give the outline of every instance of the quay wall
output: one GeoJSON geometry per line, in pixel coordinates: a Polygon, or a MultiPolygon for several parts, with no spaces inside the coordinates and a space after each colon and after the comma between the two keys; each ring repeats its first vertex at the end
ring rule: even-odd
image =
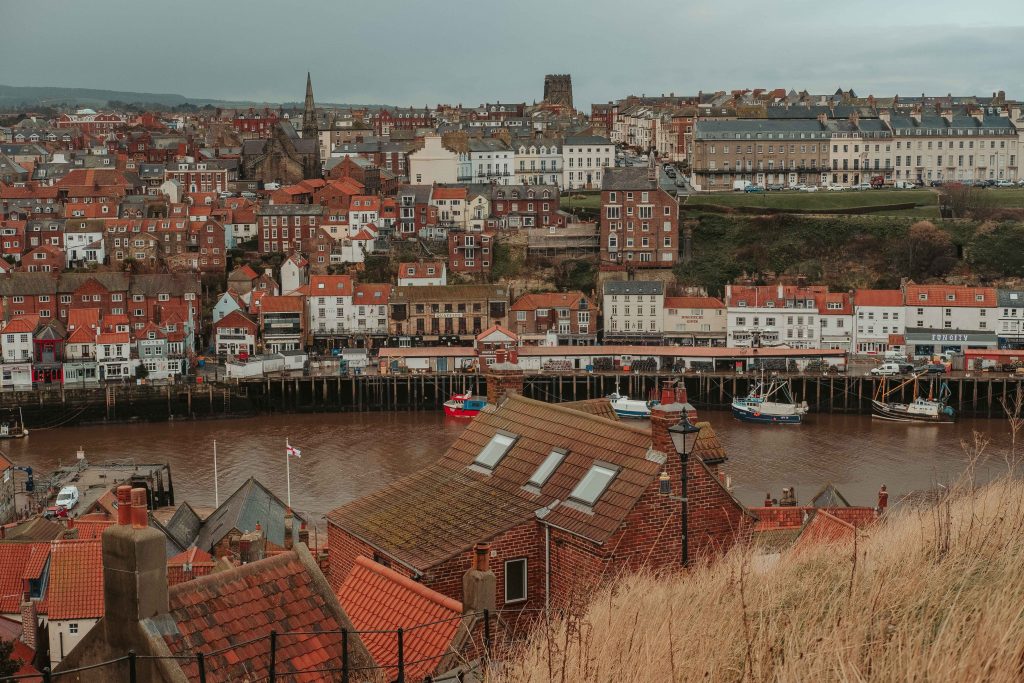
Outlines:
{"type": "MultiPolygon", "coordinates": [[[[21,409],[28,429],[52,428],[67,425],[116,422],[215,419],[277,413],[439,410],[451,394],[468,390],[486,396],[486,377],[479,374],[436,374],[283,377],[197,384],[149,385],[111,385],[96,388],[58,387],[0,393],[0,410],[21,409]]],[[[698,408],[727,409],[734,396],[745,396],[756,378],[753,374],[709,373],[680,375],[668,373],[553,373],[525,375],[524,394],[528,397],[551,402],[571,401],[602,397],[616,390],[633,398],[652,398],[664,380],[683,379],[691,402],[698,408]]],[[[820,375],[790,375],[795,400],[808,402],[812,413],[870,414],[871,398],[881,380],[867,376],[820,375]]],[[[1008,400],[1024,382],[1024,378],[997,374],[946,378],[951,394],[949,402],[960,416],[992,418],[1003,416],[1001,400],[1008,400]]],[[[894,393],[893,400],[908,401],[914,396],[911,384],[894,393]]],[[[936,387],[924,379],[918,381],[918,394],[927,396],[930,386],[936,387]]]]}

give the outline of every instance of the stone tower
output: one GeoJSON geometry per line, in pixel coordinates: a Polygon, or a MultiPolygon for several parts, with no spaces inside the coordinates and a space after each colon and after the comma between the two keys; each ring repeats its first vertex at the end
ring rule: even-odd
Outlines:
{"type": "Polygon", "coordinates": [[[545,76],[544,87],[544,102],[548,104],[554,104],[573,109],[573,101],[571,75],[567,74],[550,74],[545,76]]]}
{"type": "Polygon", "coordinates": [[[320,143],[319,136],[318,119],[315,106],[310,73],[307,71],[307,79],[301,135],[304,140],[311,140],[315,157],[307,160],[304,176],[308,178],[316,178],[321,177],[320,143]]]}

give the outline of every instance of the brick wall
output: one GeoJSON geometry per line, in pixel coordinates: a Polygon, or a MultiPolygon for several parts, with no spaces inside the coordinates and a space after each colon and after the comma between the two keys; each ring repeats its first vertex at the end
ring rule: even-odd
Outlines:
{"type": "MultiPolygon", "coordinates": [[[[329,570],[326,574],[330,585],[335,592],[339,590],[345,578],[354,564],[356,556],[361,555],[370,559],[377,559],[375,549],[370,545],[332,524],[328,524],[329,570]]],[[[402,564],[393,562],[384,562],[393,570],[411,578],[413,573],[402,564]]],[[[462,599],[459,595],[455,599],[462,599]]]]}
{"type": "Polygon", "coordinates": [[[717,467],[710,468],[697,458],[691,458],[688,463],[689,529],[689,550],[691,562],[696,562],[727,551],[734,543],[748,535],[756,519],[728,493],[720,481],[717,467]]]}

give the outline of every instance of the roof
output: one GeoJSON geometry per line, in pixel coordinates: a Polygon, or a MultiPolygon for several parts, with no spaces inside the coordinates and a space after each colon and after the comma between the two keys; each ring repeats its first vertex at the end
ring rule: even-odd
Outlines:
{"type": "Polygon", "coordinates": [[[624,167],[622,168],[606,168],[602,183],[602,190],[607,191],[654,190],[658,189],[657,180],[650,180],[650,170],[646,167],[624,167]]]}
{"type": "Polygon", "coordinates": [[[40,577],[50,554],[50,542],[26,543],[5,541],[0,543],[0,613],[19,613],[27,578],[35,579],[40,577]]]}
{"type": "Polygon", "coordinates": [[[429,278],[433,279],[438,278],[445,272],[445,263],[441,261],[429,261],[425,262],[405,262],[399,264],[398,275],[398,279],[415,278],[429,278]],[[434,269],[433,274],[427,274],[430,268],[434,269]]]}
{"type": "Polygon", "coordinates": [[[50,541],[62,536],[65,527],[59,523],[40,517],[36,517],[7,531],[6,536],[7,540],[28,541],[50,541]]]}
{"type": "Polygon", "coordinates": [[[626,281],[612,280],[604,282],[603,291],[604,295],[629,295],[633,294],[646,295],[660,295],[664,293],[664,283],[660,281],[644,281],[630,280],[626,281]]]}
{"type": "Polygon", "coordinates": [[[795,550],[803,549],[812,545],[850,541],[856,536],[856,527],[822,509],[810,511],[808,520],[804,525],[794,545],[795,550]]]}
{"type": "MultiPolygon", "coordinates": [[[[233,529],[244,533],[254,531],[259,523],[267,541],[280,547],[285,546],[285,515],[287,506],[254,478],[252,476],[241,486],[218,508],[204,521],[195,543],[200,548],[208,551],[233,529]]],[[[298,526],[303,520],[299,515],[294,515],[293,532],[297,538],[298,526]]]]}
{"type": "Polygon", "coordinates": [[[263,297],[260,301],[260,309],[262,313],[300,313],[304,312],[305,300],[303,296],[275,296],[271,295],[263,297]]]}
{"type": "Polygon", "coordinates": [[[772,285],[750,286],[735,285],[727,289],[727,307],[764,307],[785,308],[788,302],[816,300],[819,295],[828,293],[828,288],[821,285],[798,286],[792,285],[772,285]],[[781,296],[779,291],[781,287],[781,296]]]}
{"type": "Polygon", "coordinates": [[[584,293],[577,291],[569,292],[552,292],[532,294],[525,294],[518,298],[510,308],[514,311],[522,310],[527,311],[539,309],[576,308],[585,297],[584,293]]]}
{"type": "MultiPolygon", "coordinates": [[[[603,345],[562,347],[523,346],[517,351],[520,357],[538,356],[545,357],[605,356],[626,355],[649,357],[653,356],[698,358],[729,358],[778,357],[806,358],[843,357],[848,353],[841,349],[824,349],[750,348],[661,346],[603,345]]],[[[467,347],[379,347],[378,352],[381,357],[454,357],[475,355],[475,350],[467,347]]]]}
{"type": "Polygon", "coordinates": [[[438,462],[371,495],[342,506],[329,513],[328,520],[380,550],[417,569],[425,569],[535,517],[536,512],[553,505],[544,515],[545,522],[598,543],[604,543],[617,531],[643,492],[660,472],[664,458],[648,457],[652,440],[648,430],[573,409],[512,395],[499,407],[489,406],[474,419],[438,462]],[[622,469],[589,511],[564,500],[597,459],[622,469]],[[499,429],[519,437],[489,475],[470,465],[499,429]],[[540,490],[529,491],[523,488],[542,461],[557,447],[569,452],[540,490]]]}
{"type": "Polygon", "coordinates": [[[412,663],[404,669],[408,680],[419,681],[432,674],[437,668],[443,656],[449,652],[452,641],[461,623],[462,604],[365,557],[357,556],[338,593],[339,602],[358,631],[389,631],[393,633],[364,633],[361,637],[364,644],[378,666],[392,667],[398,664],[397,644],[393,632],[400,628],[404,629],[404,659],[412,663]]]}
{"type": "Polygon", "coordinates": [[[903,307],[903,294],[902,290],[887,290],[864,289],[854,291],[854,306],[903,307]]]}
{"type": "Polygon", "coordinates": [[[1013,308],[1024,307],[1024,291],[1019,290],[997,289],[997,306],[1002,307],[1013,308]]]}
{"type": "Polygon", "coordinates": [[[430,287],[416,286],[406,286],[396,287],[392,293],[392,303],[400,302],[415,303],[446,302],[444,301],[459,302],[481,300],[495,300],[508,301],[508,287],[501,285],[447,285],[430,287]]]}
{"type": "Polygon", "coordinates": [[[240,327],[255,330],[258,325],[247,315],[239,309],[235,309],[226,315],[213,325],[215,329],[236,328],[240,327]]]}
{"type": "Polygon", "coordinates": [[[51,550],[51,562],[47,598],[49,619],[53,620],[99,618],[104,615],[104,589],[101,541],[97,539],[84,540],[62,540],[53,542],[51,550]]]}
{"type": "Polygon", "coordinates": [[[310,278],[309,287],[311,296],[352,296],[353,292],[353,281],[351,276],[347,275],[314,275],[310,278]]]}
{"type": "Polygon", "coordinates": [[[186,501],[176,509],[170,519],[162,527],[164,532],[181,548],[187,548],[195,543],[203,524],[203,520],[186,501]]]}
{"type": "Polygon", "coordinates": [[[391,284],[384,284],[364,283],[356,286],[353,296],[353,303],[359,305],[386,305],[389,301],[392,288],[391,284]]]}
{"type": "Polygon", "coordinates": [[[720,309],[725,308],[724,302],[718,298],[703,296],[684,296],[670,297],[666,296],[664,300],[664,308],[669,309],[720,309]]]}
{"type": "Polygon", "coordinates": [[[432,192],[431,200],[450,200],[454,199],[465,200],[467,197],[467,188],[463,187],[435,187],[432,192]]]}
{"type": "Polygon", "coordinates": [[[833,484],[829,481],[812,499],[811,506],[818,508],[845,507],[850,507],[849,503],[833,484]]]}
{"type": "Polygon", "coordinates": [[[906,306],[929,307],[933,306],[942,307],[996,307],[996,289],[988,287],[973,287],[942,285],[923,285],[909,284],[905,286],[906,306]]]}
{"type": "Polygon", "coordinates": [[[3,333],[8,334],[26,333],[33,334],[38,326],[39,322],[38,316],[30,315],[22,315],[11,318],[2,329],[3,333]]]}
{"type": "MultiPolygon", "coordinates": [[[[173,655],[189,655],[177,661],[189,680],[198,680],[198,664],[192,655],[200,651],[206,653],[206,670],[217,672],[217,680],[265,680],[269,672],[268,634],[273,630],[280,632],[339,632],[354,629],[304,546],[294,550],[228,570],[215,573],[169,587],[169,615],[146,620],[149,633],[160,633],[173,655]]],[[[317,669],[340,669],[342,662],[341,637],[325,636],[282,636],[278,642],[276,673],[280,679],[299,681],[320,681],[322,674],[312,672],[317,669]]],[[[357,669],[373,665],[357,638],[350,638],[351,666],[357,669]]]]}
{"type": "Polygon", "coordinates": [[[167,562],[167,570],[168,586],[173,585],[212,573],[216,564],[214,558],[208,553],[192,545],[192,547],[169,558],[167,562]]]}
{"type": "Polygon", "coordinates": [[[825,292],[814,295],[819,314],[824,315],[851,315],[853,311],[850,294],[843,292],[825,292]]]}

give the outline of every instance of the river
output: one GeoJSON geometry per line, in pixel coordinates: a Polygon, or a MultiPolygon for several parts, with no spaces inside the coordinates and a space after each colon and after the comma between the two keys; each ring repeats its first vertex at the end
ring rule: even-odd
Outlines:
{"type": "MultiPolygon", "coordinates": [[[[322,517],[334,507],[374,491],[436,460],[466,425],[432,412],[278,415],[250,419],[73,427],[35,431],[27,438],[2,444],[12,461],[47,473],[60,463],[72,462],[80,445],[92,462],[132,457],[138,462],[170,462],[177,501],[206,506],[214,504],[213,441],[217,441],[220,501],[253,475],[281,498],[286,498],[285,438],[301,450],[301,458],[291,460],[292,505],[323,529],[322,517]]],[[[885,422],[858,415],[811,415],[805,425],[773,427],[740,423],[724,412],[703,411],[700,417],[710,420],[727,449],[729,460],[723,468],[731,476],[736,496],[747,505],[760,505],[767,491],[778,497],[783,486],[795,486],[798,499],[805,502],[823,485],[832,481],[853,505],[875,505],[878,487],[885,482],[894,500],[905,493],[952,480],[963,471],[966,461],[961,441],[971,439],[974,429],[991,437],[989,452],[995,454],[1009,443],[1008,426],[1003,420],[962,420],[954,425],[913,425],[885,422]]],[[[1001,461],[994,460],[980,470],[982,476],[999,473],[1001,461]]]]}

